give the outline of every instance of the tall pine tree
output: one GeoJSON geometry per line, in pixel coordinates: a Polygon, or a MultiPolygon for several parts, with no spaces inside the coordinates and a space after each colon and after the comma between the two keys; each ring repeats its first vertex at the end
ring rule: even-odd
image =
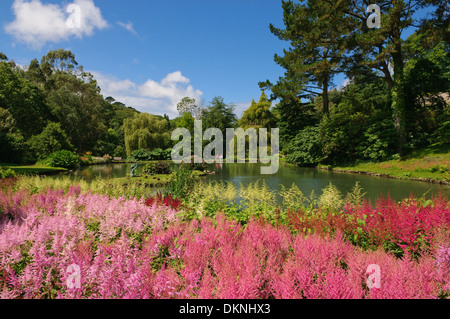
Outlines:
{"type": "MultiPolygon", "coordinates": [[[[402,154],[404,145],[407,141],[407,135],[406,122],[408,110],[405,94],[405,73],[404,34],[406,29],[417,27],[419,22],[425,23],[426,19],[419,21],[414,21],[414,15],[418,10],[431,6],[436,6],[438,12],[444,5],[446,0],[381,0],[377,1],[361,0],[345,0],[344,10],[346,15],[353,18],[350,23],[352,24],[352,31],[348,38],[347,45],[347,51],[352,53],[347,59],[346,70],[349,77],[362,72],[371,72],[373,76],[377,76],[384,79],[391,91],[393,117],[398,137],[398,151],[402,154]],[[381,9],[381,28],[369,29],[367,23],[370,13],[366,10],[371,3],[376,3],[381,9]]],[[[335,1],[329,0],[323,0],[330,4],[335,1]]]]}
{"type": "Polygon", "coordinates": [[[329,90],[332,85],[335,74],[339,72],[345,51],[345,34],[349,33],[348,28],[352,25],[344,20],[348,19],[343,13],[344,5],[342,0],[333,3],[311,0],[296,3],[292,1],[282,1],[285,29],[277,28],[271,24],[270,31],[279,38],[290,43],[290,48],[284,51],[284,56],[275,55],[275,62],[286,69],[285,78],[280,78],[276,86],[286,86],[286,81],[295,81],[300,96],[306,94],[314,96],[321,95],[323,103],[323,114],[329,116],[329,90]]]}

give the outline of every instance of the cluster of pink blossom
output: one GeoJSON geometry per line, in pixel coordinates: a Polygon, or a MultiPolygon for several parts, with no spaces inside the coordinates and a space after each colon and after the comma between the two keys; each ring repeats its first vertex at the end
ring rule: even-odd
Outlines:
{"type": "Polygon", "coordinates": [[[245,227],[221,215],[200,221],[182,222],[173,208],[157,205],[147,206],[144,200],[120,198],[80,193],[79,189],[73,188],[66,194],[56,191],[30,196],[24,192],[0,194],[0,298],[123,298],[128,299],[151,298],[219,298],[242,299],[269,298],[403,298],[436,298],[448,295],[449,280],[448,275],[449,252],[443,248],[437,258],[422,256],[419,263],[406,258],[401,260],[381,251],[363,251],[343,241],[339,233],[335,238],[322,238],[317,235],[305,237],[301,235],[295,236],[284,226],[275,227],[265,222],[250,221],[245,227]],[[367,270],[369,265],[378,265],[380,270],[377,287],[369,287],[367,270]]]}
{"type": "Polygon", "coordinates": [[[288,211],[287,225],[298,232],[305,233],[312,231],[326,236],[337,230],[344,232],[347,238],[363,248],[374,247],[390,247],[402,253],[406,252],[416,258],[425,252],[435,253],[439,243],[437,239],[446,233],[448,239],[448,225],[450,225],[450,209],[449,202],[444,196],[440,195],[425,203],[423,199],[410,198],[399,203],[389,198],[380,198],[374,206],[367,202],[360,205],[353,205],[348,201],[344,208],[332,213],[319,209],[315,211],[288,211]]]}
{"type": "Polygon", "coordinates": [[[404,250],[414,253],[418,252],[425,244],[433,250],[437,233],[450,225],[450,209],[448,201],[442,194],[425,203],[421,200],[412,198],[398,203],[388,198],[381,198],[377,203],[375,209],[366,204],[361,207],[352,208],[352,213],[357,217],[362,219],[364,215],[367,216],[365,224],[363,228],[366,232],[374,237],[384,240],[389,238],[395,241],[404,250]]]}
{"type": "Polygon", "coordinates": [[[105,270],[110,263],[108,253],[125,259],[123,265],[119,260],[111,261],[115,266],[125,266],[125,260],[135,259],[138,263],[140,256],[134,253],[133,243],[124,239],[129,236],[141,240],[145,234],[164,229],[170,224],[178,220],[177,211],[163,206],[147,206],[144,199],[112,198],[106,196],[90,194],[81,194],[79,188],[74,187],[66,195],[61,191],[48,191],[47,193],[30,196],[25,192],[11,193],[0,193],[0,285],[1,297],[50,298],[58,296],[75,297],[82,297],[79,290],[67,291],[68,295],[61,295],[61,291],[66,291],[64,286],[70,273],[66,271],[70,265],[78,265],[83,271],[83,288],[90,287],[90,280],[103,283],[94,289],[99,289],[98,296],[113,297],[113,291],[104,285],[114,284],[116,279],[107,277],[110,273],[105,270]],[[125,256],[119,255],[126,252],[125,256]]]}

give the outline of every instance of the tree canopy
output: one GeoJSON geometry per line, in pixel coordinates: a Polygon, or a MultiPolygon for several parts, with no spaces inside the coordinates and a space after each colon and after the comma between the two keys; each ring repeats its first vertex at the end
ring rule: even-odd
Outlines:
{"type": "Polygon", "coordinates": [[[285,74],[274,84],[269,81],[260,82],[260,88],[271,91],[271,100],[280,100],[274,109],[286,153],[300,152],[289,158],[293,161],[319,161],[323,163],[349,162],[359,160],[384,160],[398,153],[402,155],[415,148],[433,143],[445,143],[448,135],[444,134],[449,118],[448,106],[442,94],[450,90],[449,78],[448,3],[442,0],[430,1],[419,0],[415,1],[390,0],[378,1],[381,13],[379,28],[371,28],[367,21],[371,13],[368,8],[372,1],[360,0],[323,1],[309,0],[305,1],[282,1],[284,28],[269,25],[269,30],[280,39],[289,43],[289,47],[283,51],[283,55],[275,55],[274,61],[285,69],[285,74]],[[333,79],[336,74],[344,74],[350,83],[343,87],[333,89],[333,79]],[[415,12],[426,8],[433,14],[415,20],[415,12]],[[306,156],[305,152],[314,149],[314,156],[306,156]],[[413,33],[407,38],[403,37],[407,30],[413,33]],[[320,145],[321,151],[317,153],[317,145],[320,145]]]}
{"type": "Polygon", "coordinates": [[[75,151],[81,154],[88,152],[101,156],[108,154],[114,155],[116,148],[125,147],[123,128],[124,120],[137,114],[136,110],[127,107],[119,102],[104,99],[96,81],[92,75],[83,71],[83,67],[79,65],[71,51],[60,49],[51,51],[42,58],[40,64],[36,58],[31,61],[28,67],[23,69],[8,61],[5,54],[0,55],[0,106],[2,116],[5,121],[0,138],[3,150],[0,161],[19,162],[31,162],[48,155],[53,151],[61,149],[75,151]]]}

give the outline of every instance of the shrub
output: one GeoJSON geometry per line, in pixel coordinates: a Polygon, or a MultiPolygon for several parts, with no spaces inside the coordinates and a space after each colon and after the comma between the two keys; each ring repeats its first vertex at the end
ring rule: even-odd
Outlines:
{"type": "Polygon", "coordinates": [[[0,178],[9,178],[14,177],[16,176],[16,172],[13,170],[9,168],[5,170],[1,168],[0,169],[0,178]]]}
{"type": "Polygon", "coordinates": [[[157,148],[150,152],[151,161],[152,160],[165,160],[165,156],[164,152],[161,148],[157,148]]]}
{"type": "Polygon", "coordinates": [[[173,172],[172,171],[169,166],[168,163],[164,162],[158,162],[154,163],[150,163],[144,166],[144,168],[142,170],[144,174],[151,175],[167,174],[171,174],[173,172]]]}
{"type": "Polygon", "coordinates": [[[298,133],[296,137],[286,146],[285,151],[288,154],[286,160],[290,163],[305,165],[315,165],[319,163],[323,156],[322,151],[319,135],[319,127],[308,127],[307,128],[298,133]]]}
{"type": "Polygon", "coordinates": [[[33,136],[28,143],[32,152],[38,159],[42,159],[57,151],[64,150],[68,150],[72,151],[74,148],[70,143],[66,134],[59,123],[49,123],[46,127],[41,134],[33,136]]]}
{"type": "Polygon", "coordinates": [[[26,145],[25,141],[22,135],[18,133],[9,133],[3,134],[5,133],[0,132],[0,162],[16,163],[20,163],[24,162],[25,151],[26,145]]]}
{"type": "Polygon", "coordinates": [[[191,156],[190,162],[186,164],[187,163],[183,163],[182,166],[186,166],[186,168],[193,171],[194,170],[200,171],[203,172],[207,170],[208,166],[208,165],[203,158],[201,163],[196,163],[195,160],[195,156],[191,156]]]}
{"type": "Polygon", "coordinates": [[[80,165],[80,160],[77,155],[71,152],[66,150],[61,150],[63,151],[58,151],[51,154],[45,161],[45,163],[49,166],[54,167],[58,167],[70,169],[74,169],[80,165]]]}
{"type": "Polygon", "coordinates": [[[151,155],[147,150],[143,149],[138,149],[140,150],[136,150],[131,153],[131,158],[138,161],[150,161],[151,159],[151,155]]]}
{"type": "Polygon", "coordinates": [[[113,154],[114,154],[114,158],[115,157],[125,158],[126,156],[126,151],[124,147],[119,145],[119,146],[116,147],[113,154]]]}
{"type": "Polygon", "coordinates": [[[171,158],[172,152],[172,148],[169,148],[164,151],[164,156],[166,160],[170,160],[171,158]]]}
{"type": "Polygon", "coordinates": [[[356,148],[359,158],[367,160],[382,161],[388,160],[393,155],[391,151],[395,149],[396,141],[396,134],[395,129],[390,119],[385,119],[374,123],[365,130],[363,134],[364,137],[361,142],[356,148]]]}
{"type": "Polygon", "coordinates": [[[195,181],[192,175],[192,171],[185,165],[181,165],[176,173],[174,178],[169,182],[163,192],[163,196],[166,197],[170,195],[174,199],[185,199],[192,189],[194,185],[195,181]]]}

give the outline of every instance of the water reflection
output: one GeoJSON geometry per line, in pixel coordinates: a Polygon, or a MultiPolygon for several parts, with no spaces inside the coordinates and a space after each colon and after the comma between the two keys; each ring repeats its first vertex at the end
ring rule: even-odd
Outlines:
{"type": "MultiPolygon", "coordinates": [[[[296,184],[305,195],[309,195],[313,190],[317,194],[331,182],[344,194],[349,193],[358,181],[368,195],[366,197],[374,202],[382,193],[385,197],[389,195],[396,200],[400,200],[411,195],[417,196],[421,196],[426,193],[427,198],[437,194],[441,188],[443,194],[450,198],[450,187],[445,185],[438,185],[421,182],[416,182],[361,175],[340,173],[323,170],[309,168],[289,167],[281,165],[277,174],[273,175],[261,175],[260,170],[261,164],[213,164],[209,165],[209,170],[215,171],[215,175],[207,177],[207,180],[213,180],[232,181],[238,188],[241,184],[245,185],[259,181],[265,181],[270,188],[274,190],[280,190],[282,185],[289,188],[292,184],[296,184]]],[[[131,163],[129,164],[118,164],[100,165],[85,167],[68,174],[73,178],[82,179],[90,181],[98,177],[107,178],[124,177],[130,174],[131,163]]],[[[137,172],[139,175],[144,165],[139,165],[137,172]]],[[[169,165],[176,170],[176,165],[172,163],[169,165]]]]}

